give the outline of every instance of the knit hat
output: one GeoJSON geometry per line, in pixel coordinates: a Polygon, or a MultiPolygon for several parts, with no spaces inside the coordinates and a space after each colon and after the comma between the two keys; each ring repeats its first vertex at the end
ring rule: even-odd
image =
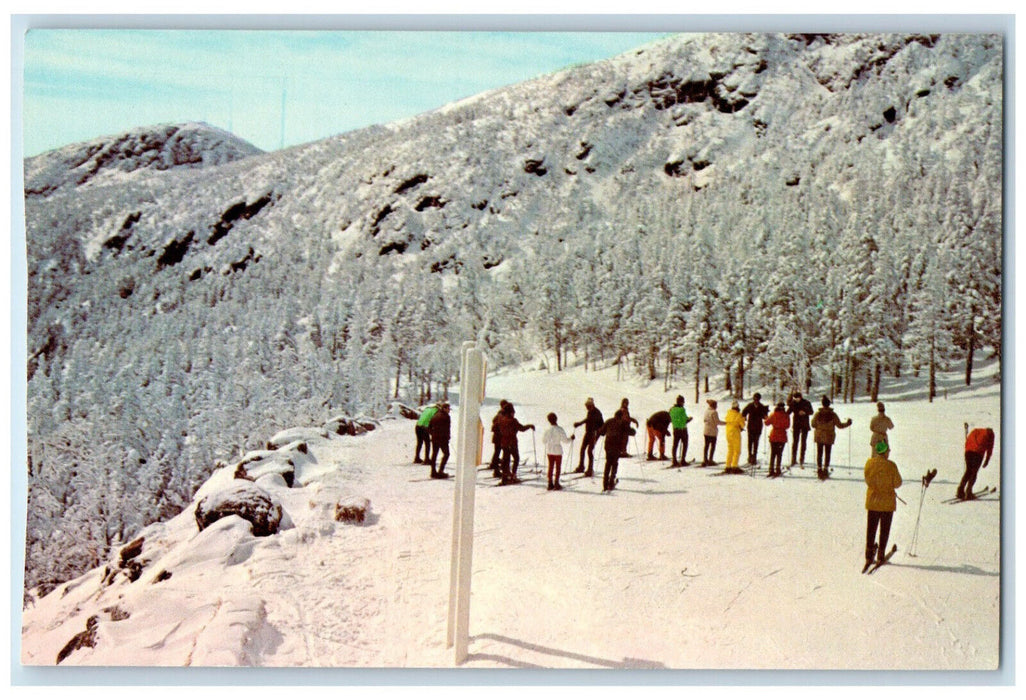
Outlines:
{"type": "Polygon", "coordinates": [[[881,441],[876,444],[875,449],[875,453],[882,455],[888,452],[889,448],[888,444],[884,441],[881,441]]]}
{"type": "Polygon", "coordinates": [[[832,404],[830,400],[827,396],[823,396],[822,399],[822,406],[824,407],[828,407],[832,404]]]}

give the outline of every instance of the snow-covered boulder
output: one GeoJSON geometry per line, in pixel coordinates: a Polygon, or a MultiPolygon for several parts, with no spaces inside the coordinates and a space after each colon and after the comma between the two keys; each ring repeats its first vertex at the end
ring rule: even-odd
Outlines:
{"type": "Polygon", "coordinates": [[[236,473],[236,478],[257,482],[266,476],[273,475],[279,477],[287,488],[291,488],[295,481],[296,466],[294,462],[286,457],[279,456],[275,458],[263,460],[242,467],[242,473],[236,473]]]}
{"type": "Polygon", "coordinates": [[[316,428],[308,427],[306,428],[293,428],[281,431],[273,436],[269,439],[266,446],[268,450],[277,450],[291,443],[302,442],[310,442],[329,439],[329,432],[323,428],[316,428]]]}
{"type": "Polygon", "coordinates": [[[415,420],[419,418],[419,412],[414,408],[398,402],[391,402],[388,407],[388,417],[393,418],[401,417],[406,419],[415,420]]]}
{"type": "Polygon", "coordinates": [[[377,428],[379,424],[376,420],[363,416],[352,418],[346,415],[339,415],[328,420],[323,427],[328,433],[339,435],[362,435],[377,428]]]}
{"type": "Polygon", "coordinates": [[[352,419],[357,424],[363,427],[367,431],[372,431],[381,426],[381,422],[369,416],[359,415],[352,419]]]}
{"type": "Polygon", "coordinates": [[[107,564],[103,578],[104,585],[110,585],[121,575],[131,582],[139,578],[148,562],[141,557],[146,537],[140,536],[118,550],[115,558],[107,564]]]}
{"type": "Polygon", "coordinates": [[[335,513],[335,520],[339,522],[354,523],[363,523],[365,519],[370,506],[369,500],[362,497],[350,497],[341,500],[336,504],[335,513]]]}
{"type": "Polygon", "coordinates": [[[365,433],[366,429],[352,418],[345,415],[340,415],[332,418],[325,422],[323,427],[328,433],[336,435],[360,435],[365,433]]]}
{"type": "Polygon", "coordinates": [[[196,522],[201,531],[214,522],[226,516],[237,515],[251,523],[254,536],[265,536],[277,533],[283,517],[283,509],[280,503],[264,489],[248,481],[238,481],[228,488],[205,497],[197,503],[195,513],[196,522]]]}

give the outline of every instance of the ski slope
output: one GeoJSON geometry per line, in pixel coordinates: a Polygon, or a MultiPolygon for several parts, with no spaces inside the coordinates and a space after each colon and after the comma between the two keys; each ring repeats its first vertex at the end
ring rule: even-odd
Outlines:
{"type": "MultiPolygon", "coordinates": [[[[482,419],[488,426],[501,398],[515,402],[519,419],[540,429],[520,434],[522,484],[497,488],[489,470],[477,471],[469,657],[462,669],[811,669],[994,670],[1000,661],[1003,484],[999,384],[982,372],[967,391],[951,376],[947,397],[928,404],[916,382],[892,381],[882,397],[897,428],[891,431],[892,455],[904,479],[890,540],[900,548],[888,565],[871,575],[861,575],[866,520],[862,466],[869,454],[868,422],[876,407],[867,400],[833,406],[842,420],[852,418],[854,427],[838,432],[830,480],[816,479],[811,434],[805,469],[795,467],[778,480],[757,476],[713,476],[721,467],[668,469],[668,462],[643,461],[645,418],[683,393],[691,415],[689,458],[701,456],[700,415],[690,389],[616,379],[616,370],[586,371],[578,367],[561,373],[513,371],[489,375],[482,419]],[[618,489],[603,495],[600,478],[564,478],[565,491],[545,489],[541,435],[549,410],[570,433],[590,395],[607,418],[626,396],[643,429],[620,464],[618,489]],[[964,425],[994,427],[1000,443],[976,485],[998,487],[997,493],[978,502],[946,504],[962,475],[964,425]],[[908,551],[923,497],[916,557],[908,551]],[[924,493],[920,479],[932,467],[939,473],[924,493]]],[[[453,668],[453,651],[445,647],[454,480],[430,480],[427,466],[413,465],[414,422],[392,418],[367,435],[314,441],[293,489],[276,490],[295,527],[268,538],[253,538],[243,520],[228,518],[198,534],[191,509],[145,532],[159,556],[138,581],[101,588],[99,569],[24,608],[21,659],[28,665],[52,665],[58,652],[92,615],[99,615],[96,644],[71,653],[62,665],[453,668]],[[369,498],[372,515],[360,527],[331,521],[331,505],[346,494],[369,498]],[[162,566],[173,573],[169,580],[151,582],[162,566]],[[128,617],[114,621],[106,611],[116,605],[128,617]]],[[[727,446],[721,432],[716,458],[721,462],[727,446]]],[[[722,392],[718,398],[722,416],[730,401],[722,392]]]]}

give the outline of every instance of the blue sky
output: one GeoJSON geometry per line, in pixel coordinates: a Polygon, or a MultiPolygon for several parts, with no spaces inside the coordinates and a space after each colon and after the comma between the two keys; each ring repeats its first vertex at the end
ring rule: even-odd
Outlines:
{"type": "Polygon", "coordinates": [[[29,29],[24,38],[23,155],[29,156],[61,146],[146,125],[199,120],[229,130],[266,151],[308,142],[361,127],[418,114],[459,99],[573,65],[613,56],[661,37],[666,34],[613,32],[335,31],[96,29],[29,29]]]}

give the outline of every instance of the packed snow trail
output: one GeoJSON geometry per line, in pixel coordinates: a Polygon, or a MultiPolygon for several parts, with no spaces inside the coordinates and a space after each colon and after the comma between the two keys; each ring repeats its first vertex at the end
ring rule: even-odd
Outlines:
{"type": "MultiPolygon", "coordinates": [[[[963,420],[1000,429],[998,386],[985,386],[942,402],[888,401],[893,453],[905,483],[890,535],[893,543],[909,543],[915,524],[923,473],[938,468],[921,509],[916,558],[900,551],[874,576],[862,576],[866,514],[862,466],[869,453],[867,425],[876,407],[868,402],[835,406],[842,419],[854,418],[852,455],[838,445],[830,480],[820,481],[808,464],[774,479],[739,476],[708,478],[723,467],[667,469],[634,456],[620,461],[618,489],[601,493],[602,448],[596,448],[596,477],[574,475],[578,455],[564,461],[564,491],[547,491],[543,469],[535,469],[529,434],[521,434],[521,484],[498,489],[488,468],[477,472],[469,657],[464,668],[690,669],[993,669],[997,666],[1000,623],[1000,501],[985,500],[949,509],[940,502],[953,494],[962,473],[963,420]]],[[[171,579],[124,593],[118,602],[131,616],[102,625],[99,644],[72,653],[63,664],[222,665],[416,668],[453,666],[453,651],[445,647],[454,480],[429,480],[429,466],[413,464],[414,422],[395,418],[368,435],[313,442],[302,488],[285,489],[285,505],[297,527],[264,539],[240,534],[227,518],[222,533],[197,533],[189,511],[163,527],[163,536],[185,543],[171,579]],[[369,498],[372,513],[362,526],[334,523],[327,511],[345,493],[369,498]],[[137,625],[158,613],[170,616],[160,640],[137,625]],[[215,545],[229,533],[235,543],[222,555],[215,545]]],[[[670,405],[677,392],[615,379],[615,371],[513,372],[490,376],[482,419],[487,426],[501,397],[514,402],[519,420],[541,426],[551,410],[568,432],[584,415],[584,399],[591,395],[607,417],[626,395],[638,421],[670,405]]],[[[97,579],[88,577],[66,593],[41,599],[25,611],[24,662],[48,665],[89,614],[111,604],[97,595],[97,579]]],[[[979,487],[1000,485],[1001,448],[978,478],[979,487]]],[[[689,457],[702,449],[696,419],[690,427],[689,457]]],[[[702,416],[688,400],[689,415],[702,416]]]]}

